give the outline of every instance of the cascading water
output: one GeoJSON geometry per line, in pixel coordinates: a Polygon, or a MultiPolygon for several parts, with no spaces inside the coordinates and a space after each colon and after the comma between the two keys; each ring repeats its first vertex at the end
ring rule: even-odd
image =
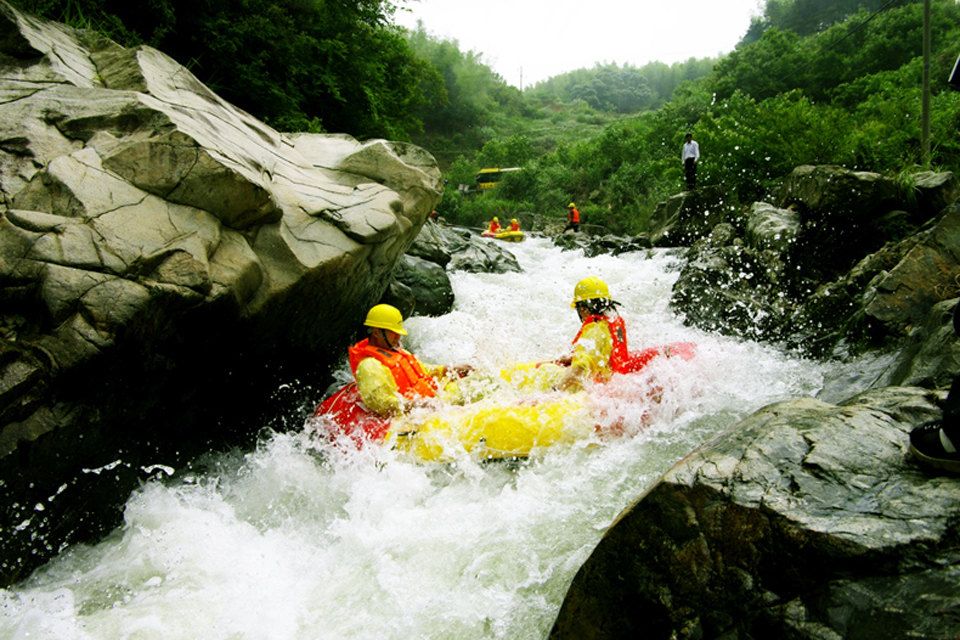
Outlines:
{"type": "Polygon", "coordinates": [[[554,447],[527,462],[482,464],[466,456],[445,464],[417,464],[377,445],[355,452],[336,451],[308,429],[266,436],[254,451],[214,457],[202,473],[180,472],[145,485],[127,503],[124,526],[98,545],[72,547],[15,588],[0,592],[0,637],[15,639],[298,639],[545,638],[571,580],[613,519],[679,459],[759,407],[778,400],[816,393],[823,379],[821,367],[770,347],[688,329],[667,308],[681,260],[666,250],[585,259],[581,252],[562,252],[543,239],[510,246],[525,271],[506,275],[454,273],[455,311],[441,318],[409,318],[407,347],[427,362],[468,363],[490,372],[510,363],[558,357],[566,352],[580,324],[569,304],[575,282],[589,274],[603,277],[622,306],[632,349],[684,339],[698,344],[694,360],[658,359],[630,384],[663,388],[659,403],[628,385],[609,395],[623,419],[625,435],[554,447]]]}

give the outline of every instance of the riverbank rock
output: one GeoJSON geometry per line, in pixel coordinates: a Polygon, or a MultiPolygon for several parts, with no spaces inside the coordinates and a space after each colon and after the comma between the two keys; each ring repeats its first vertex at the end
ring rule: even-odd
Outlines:
{"type": "Polygon", "coordinates": [[[922,223],[936,216],[945,208],[960,199],[960,181],[953,172],[920,171],[915,173],[911,176],[916,197],[916,211],[915,216],[917,223],[922,223]]]}
{"type": "Polygon", "coordinates": [[[929,231],[922,236],[909,250],[895,267],[878,275],[869,285],[863,296],[863,310],[865,315],[875,323],[882,326],[887,333],[904,336],[913,327],[924,322],[934,304],[960,295],[960,204],[955,203],[945,211],[929,231]]]}
{"type": "Polygon", "coordinates": [[[862,257],[877,250],[890,240],[899,240],[911,230],[890,223],[898,218],[890,213],[903,209],[904,197],[893,180],[877,173],[851,170],[830,165],[814,166],[799,166],[785,178],[778,197],[778,206],[795,210],[798,215],[798,229],[795,242],[791,245],[788,262],[796,267],[804,279],[820,282],[834,278],[846,272],[862,257]]]}
{"type": "Polygon", "coordinates": [[[520,272],[521,268],[514,255],[507,250],[500,241],[483,238],[468,229],[440,224],[429,220],[410,249],[410,254],[446,267],[447,271],[465,271],[475,273],[495,273],[520,272]]]}
{"type": "Polygon", "coordinates": [[[415,304],[405,313],[404,318],[413,315],[438,316],[450,312],[454,302],[454,295],[449,277],[443,267],[433,262],[409,255],[403,255],[399,261],[394,271],[394,279],[411,291],[415,304]]]}
{"type": "Polygon", "coordinates": [[[606,254],[615,255],[648,249],[653,246],[647,234],[639,234],[635,236],[619,236],[611,234],[595,235],[590,235],[582,233],[564,233],[553,236],[553,243],[565,250],[582,250],[587,257],[593,257],[606,254]]]}
{"type": "Polygon", "coordinates": [[[257,401],[270,395],[280,376],[313,373],[335,359],[370,305],[379,300],[397,263],[440,198],[441,175],[431,155],[409,144],[375,140],[361,143],[346,135],[281,134],[219,98],[176,61],[149,47],[125,49],[102,37],[26,16],[0,0],[0,79],[0,417],[1,583],[18,577],[66,544],[113,526],[128,492],[154,464],[172,464],[191,451],[230,443],[251,419],[257,401]]]}
{"type": "Polygon", "coordinates": [[[382,300],[399,308],[405,317],[412,315],[442,315],[451,311],[454,303],[454,296],[448,272],[457,271],[500,273],[522,271],[515,257],[497,244],[482,238],[465,228],[451,227],[428,219],[406,254],[398,263],[394,271],[393,278],[382,300]]]}
{"type": "Polygon", "coordinates": [[[960,326],[957,326],[957,312],[958,298],[935,304],[924,322],[915,328],[882,379],[883,383],[897,385],[912,385],[933,388],[949,388],[960,373],[960,326]]]}
{"type": "Polygon", "coordinates": [[[800,229],[800,223],[799,216],[791,209],[782,209],[765,202],[755,202],[750,207],[746,215],[745,236],[748,245],[757,250],[770,250],[782,255],[786,254],[792,244],[796,242],[800,229]]]}
{"type": "Polygon", "coordinates": [[[687,323],[709,330],[752,339],[774,339],[782,334],[794,308],[784,293],[784,266],[775,252],[757,250],[747,245],[738,235],[731,224],[721,223],[714,227],[707,237],[696,241],[687,252],[687,259],[674,286],[670,303],[672,308],[683,314],[687,323]]]}
{"type": "Polygon", "coordinates": [[[960,251],[957,246],[958,203],[932,214],[928,208],[956,195],[954,175],[922,173],[916,177],[918,187],[908,192],[921,195],[908,197],[891,179],[869,172],[855,172],[837,167],[798,167],[785,181],[774,204],[757,201],[730,222],[717,223],[706,239],[693,242],[687,254],[688,259],[674,288],[671,306],[692,325],[754,339],[781,341],[815,356],[829,355],[839,347],[848,354],[875,348],[893,348],[925,319],[934,304],[960,295],[956,282],[960,274],[960,251]]]}
{"type": "MultiPolygon", "coordinates": [[[[808,353],[815,356],[829,355],[839,347],[851,351],[859,351],[872,341],[869,325],[863,311],[863,295],[873,280],[896,267],[907,253],[921,240],[922,235],[912,235],[898,242],[889,243],[876,252],[864,257],[847,273],[832,281],[819,284],[811,295],[798,304],[792,334],[789,339],[794,344],[800,346],[808,353]]],[[[876,335],[877,341],[882,342],[884,336],[876,335]]]]}
{"type": "Polygon", "coordinates": [[[960,543],[956,534],[960,515],[960,480],[925,473],[906,457],[909,428],[939,415],[936,393],[913,387],[889,387],[864,393],[836,406],[808,398],[770,405],[747,418],[718,441],[686,458],[616,521],[574,579],[550,637],[554,639],[691,638],[945,638],[960,635],[960,543]]]}
{"type": "Polygon", "coordinates": [[[739,204],[733,196],[727,193],[720,186],[705,186],[694,190],[681,192],[658,204],[650,219],[650,240],[655,247],[667,247],[690,246],[697,240],[708,235],[718,223],[731,223],[739,227],[739,204]]]}
{"type": "Polygon", "coordinates": [[[863,258],[851,271],[834,281],[822,284],[799,306],[797,327],[801,330],[795,339],[797,343],[810,345],[809,352],[815,354],[827,352],[838,344],[852,344],[856,352],[877,345],[903,342],[927,321],[935,305],[960,295],[960,248],[958,231],[960,220],[960,205],[955,203],[927,223],[924,229],[897,242],[890,242],[878,251],[863,258]]]}

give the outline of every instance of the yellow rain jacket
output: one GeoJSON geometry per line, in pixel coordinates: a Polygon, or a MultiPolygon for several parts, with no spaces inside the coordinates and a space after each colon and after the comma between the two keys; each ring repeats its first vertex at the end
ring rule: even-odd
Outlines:
{"type": "MultiPolygon", "coordinates": [[[[357,388],[364,405],[371,411],[379,415],[397,415],[402,413],[409,400],[403,397],[390,369],[374,358],[370,357],[362,359],[356,368],[355,375],[357,383],[357,388]]],[[[446,372],[446,367],[442,366],[426,364],[420,363],[428,375],[438,380],[442,379],[446,372]]],[[[446,385],[438,384],[438,388],[443,389],[446,385]]]]}
{"type": "Polygon", "coordinates": [[[584,325],[573,347],[571,366],[578,375],[595,379],[608,379],[612,374],[612,369],[610,364],[613,347],[613,341],[608,323],[595,320],[584,325]]]}

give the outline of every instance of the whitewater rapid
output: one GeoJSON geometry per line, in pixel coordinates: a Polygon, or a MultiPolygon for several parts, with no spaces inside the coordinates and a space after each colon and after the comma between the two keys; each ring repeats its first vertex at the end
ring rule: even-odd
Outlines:
{"type": "MultiPolygon", "coordinates": [[[[687,327],[668,308],[670,292],[682,263],[678,254],[663,250],[587,258],[577,251],[562,252],[543,238],[508,247],[516,256],[524,272],[504,274],[451,273],[456,300],[453,312],[439,318],[408,318],[406,346],[425,360],[437,363],[468,363],[490,372],[510,363],[558,357],[566,352],[580,324],[570,304],[574,283],[588,274],[602,277],[622,306],[632,349],[684,339],[699,345],[694,360],[656,360],[647,373],[664,389],[660,403],[644,398],[622,408],[629,435],[551,449],[526,464],[482,464],[465,456],[450,464],[416,464],[378,446],[347,454],[335,451],[305,428],[265,435],[255,450],[210,456],[203,471],[172,470],[172,475],[147,483],[127,501],[124,525],[97,546],[73,546],[14,588],[0,591],[0,639],[141,640],[538,639],[547,636],[571,579],[615,517],[654,484],[675,462],[755,410],[774,401],[815,394],[824,382],[822,366],[768,346],[706,333],[687,327]]],[[[347,379],[345,362],[337,377],[347,379]]]]}

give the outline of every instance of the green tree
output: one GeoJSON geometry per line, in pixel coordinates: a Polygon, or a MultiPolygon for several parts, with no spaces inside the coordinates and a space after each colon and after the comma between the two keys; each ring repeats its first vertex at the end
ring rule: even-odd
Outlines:
{"type": "Polygon", "coordinates": [[[791,31],[802,36],[818,33],[835,24],[843,21],[861,10],[872,12],[905,4],[912,0],[898,0],[892,3],[888,0],[766,0],[762,16],[752,19],[749,29],[741,42],[745,44],[759,40],[764,32],[772,28],[791,31]]]}
{"type": "Polygon", "coordinates": [[[183,63],[221,96],[280,128],[348,132],[361,137],[384,136],[405,139],[420,128],[419,105],[430,92],[423,89],[440,81],[433,69],[412,53],[401,31],[390,24],[395,5],[386,0],[147,0],[138,3],[119,0],[19,0],[18,5],[29,11],[79,26],[97,29],[127,45],[145,43],[157,47],[183,63]]]}
{"type": "Polygon", "coordinates": [[[804,84],[803,76],[808,72],[809,67],[800,47],[800,36],[790,31],[773,28],[764,32],[760,40],[748,46],[739,48],[717,64],[715,72],[708,83],[719,98],[726,98],[739,91],[760,99],[790,90],[804,84]]]}
{"type": "Polygon", "coordinates": [[[692,59],[669,66],[660,62],[653,62],[638,68],[630,65],[598,64],[590,69],[580,69],[557,76],[537,84],[527,92],[529,97],[543,102],[551,100],[566,103],[582,100],[594,109],[621,114],[634,113],[660,106],[672,97],[673,93],[682,82],[701,78],[709,73],[715,61],[711,59],[692,59]]]}
{"type": "Polygon", "coordinates": [[[480,165],[492,167],[503,167],[520,166],[530,161],[534,154],[530,141],[525,135],[514,135],[506,138],[492,140],[486,143],[477,155],[477,160],[480,165]]]}
{"type": "Polygon", "coordinates": [[[434,69],[440,82],[424,99],[414,112],[424,123],[423,135],[414,136],[416,141],[431,149],[441,160],[452,159],[464,151],[478,149],[491,138],[493,130],[503,119],[520,118],[530,114],[525,101],[517,89],[507,86],[503,79],[485,64],[480,53],[461,51],[456,41],[434,38],[420,25],[406,34],[408,43],[419,59],[434,69]]]}

